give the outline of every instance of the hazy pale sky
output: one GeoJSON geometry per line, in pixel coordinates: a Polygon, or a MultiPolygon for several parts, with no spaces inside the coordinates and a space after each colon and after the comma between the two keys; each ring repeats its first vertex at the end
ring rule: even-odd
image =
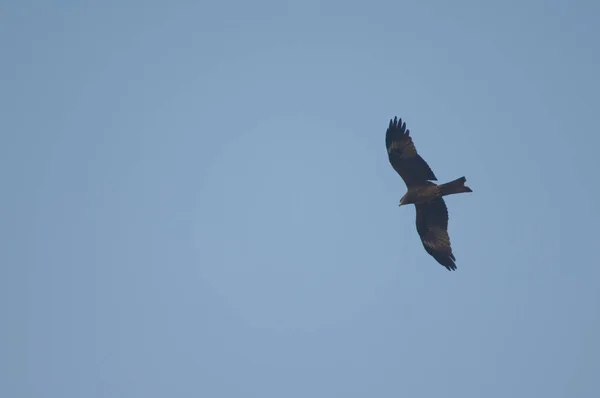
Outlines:
{"type": "Polygon", "coordinates": [[[441,397],[473,398],[542,397],[600,397],[600,285],[598,185],[598,115],[600,108],[600,3],[595,1],[233,1],[5,1],[0,2],[0,321],[0,396],[14,398],[139,398],[188,397],[222,398],[441,397]],[[414,206],[397,207],[406,186],[388,163],[384,141],[386,125],[394,115],[406,120],[419,150],[442,182],[465,175],[473,193],[449,197],[450,233],[459,270],[450,273],[425,252],[416,233],[414,206]]]}

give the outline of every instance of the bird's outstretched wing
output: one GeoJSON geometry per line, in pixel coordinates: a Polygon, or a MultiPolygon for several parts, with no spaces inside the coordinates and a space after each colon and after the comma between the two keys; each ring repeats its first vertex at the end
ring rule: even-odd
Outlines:
{"type": "Polygon", "coordinates": [[[431,202],[423,204],[416,204],[416,228],[425,249],[435,260],[449,270],[456,270],[455,257],[452,252],[450,240],[448,232],[448,213],[446,205],[443,199],[439,198],[431,202]]]}
{"type": "Polygon", "coordinates": [[[396,117],[390,121],[389,126],[386,132],[386,146],[390,163],[395,170],[402,178],[407,186],[419,185],[429,180],[437,181],[437,179],[427,163],[418,153],[410,136],[410,130],[406,129],[406,124],[396,117]]]}

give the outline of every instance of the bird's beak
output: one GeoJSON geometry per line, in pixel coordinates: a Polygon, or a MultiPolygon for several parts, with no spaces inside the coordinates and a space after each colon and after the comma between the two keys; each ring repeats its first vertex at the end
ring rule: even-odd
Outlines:
{"type": "Polygon", "coordinates": [[[401,206],[405,203],[402,202],[404,202],[404,198],[402,198],[399,203],[399,206],[401,206]]]}

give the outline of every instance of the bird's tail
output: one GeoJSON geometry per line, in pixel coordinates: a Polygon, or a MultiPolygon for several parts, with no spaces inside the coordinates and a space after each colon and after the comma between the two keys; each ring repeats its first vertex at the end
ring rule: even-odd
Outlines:
{"type": "Polygon", "coordinates": [[[473,192],[469,187],[465,185],[466,177],[463,176],[457,179],[447,183],[439,185],[440,191],[443,196],[454,194],[469,192],[473,192]]]}

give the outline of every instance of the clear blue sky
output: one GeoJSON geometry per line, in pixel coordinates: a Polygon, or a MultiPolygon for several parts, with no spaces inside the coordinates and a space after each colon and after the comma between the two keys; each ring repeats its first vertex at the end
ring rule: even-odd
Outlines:
{"type": "Polygon", "coordinates": [[[0,242],[0,396],[9,398],[139,398],[188,397],[225,398],[438,397],[600,397],[600,285],[598,185],[598,115],[600,108],[600,2],[591,1],[295,1],[180,2],[134,1],[5,1],[0,2],[0,242]],[[450,232],[459,270],[449,273],[425,252],[416,234],[414,207],[397,207],[406,186],[388,163],[383,138],[390,117],[405,118],[420,151],[443,182],[465,175],[475,193],[449,197],[450,232]]]}

